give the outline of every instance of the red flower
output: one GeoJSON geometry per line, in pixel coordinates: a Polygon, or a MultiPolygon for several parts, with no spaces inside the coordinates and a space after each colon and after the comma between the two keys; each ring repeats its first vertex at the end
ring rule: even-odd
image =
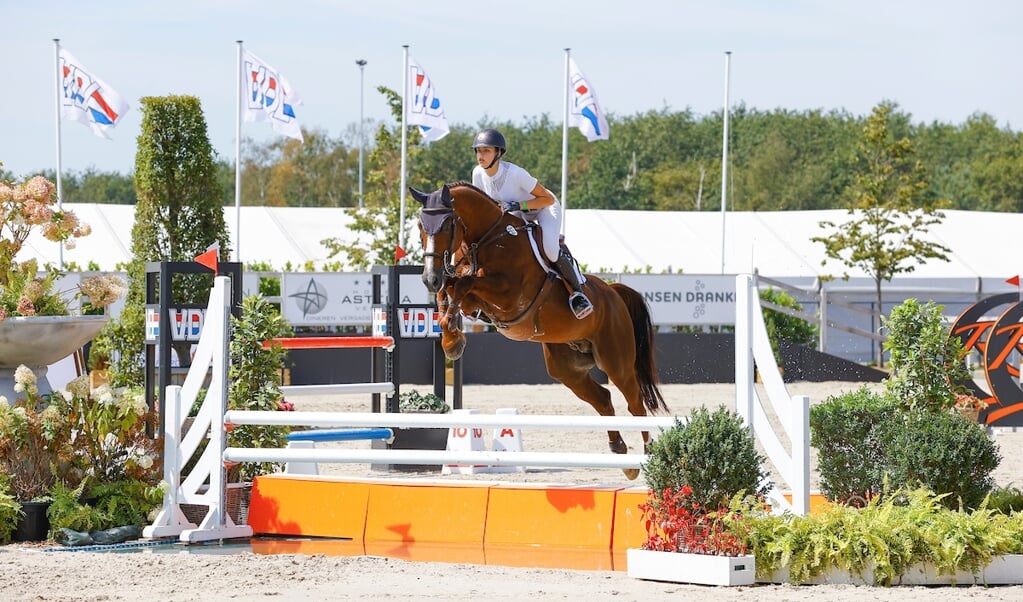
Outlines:
{"type": "Polygon", "coordinates": [[[278,410],[283,411],[294,411],[295,409],[294,404],[285,400],[281,399],[282,400],[278,400],[278,410]]]}
{"type": "Polygon", "coordinates": [[[684,496],[688,496],[692,494],[692,489],[691,487],[687,485],[683,485],[681,489],[681,491],[684,496]]]}

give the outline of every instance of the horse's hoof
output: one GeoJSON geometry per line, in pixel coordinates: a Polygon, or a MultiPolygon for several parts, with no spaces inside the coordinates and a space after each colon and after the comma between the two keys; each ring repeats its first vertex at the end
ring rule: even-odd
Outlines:
{"type": "Polygon", "coordinates": [[[616,441],[609,441],[609,448],[611,452],[618,454],[624,454],[628,453],[628,446],[621,438],[616,441]]]}
{"type": "Polygon", "coordinates": [[[457,360],[461,358],[464,352],[466,342],[464,338],[448,346],[442,343],[442,347],[444,351],[446,358],[452,360],[457,360]]]}
{"type": "Polygon", "coordinates": [[[623,469],[623,472],[626,478],[631,481],[637,479],[640,473],[639,469],[632,468],[628,469],[623,469]]]}

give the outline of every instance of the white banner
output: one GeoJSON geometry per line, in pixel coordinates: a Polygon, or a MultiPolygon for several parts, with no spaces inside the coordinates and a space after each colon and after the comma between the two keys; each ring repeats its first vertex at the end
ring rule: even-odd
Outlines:
{"type": "Polygon", "coordinates": [[[674,325],[679,324],[699,325],[706,324],[735,324],[735,277],[728,275],[643,275],[622,274],[620,281],[643,294],[651,310],[651,317],[654,324],[674,325]]]}
{"type": "MultiPolygon", "coordinates": [[[[333,325],[364,325],[372,323],[372,273],[347,273],[319,272],[315,273],[285,273],[282,278],[281,289],[283,315],[291,326],[333,325]]],[[[398,305],[431,305],[435,299],[427,290],[419,274],[400,275],[401,296],[398,305]]],[[[388,280],[385,275],[381,280],[381,303],[387,303],[387,292],[388,280]]]]}

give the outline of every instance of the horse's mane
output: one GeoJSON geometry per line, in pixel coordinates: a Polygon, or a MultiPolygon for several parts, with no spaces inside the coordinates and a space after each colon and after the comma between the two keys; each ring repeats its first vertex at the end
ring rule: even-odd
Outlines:
{"type": "Polygon", "coordinates": [[[463,187],[468,188],[475,191],[481,195],[485,198],[498,205],[498,202],[489,195],[487,193],[470,182],[466,181],[457,181],[448,185],[449,189],[456,187],[463,187]]]}

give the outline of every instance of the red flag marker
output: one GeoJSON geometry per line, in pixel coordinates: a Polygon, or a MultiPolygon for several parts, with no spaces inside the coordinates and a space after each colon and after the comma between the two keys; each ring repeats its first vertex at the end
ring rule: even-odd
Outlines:
{"type": "Polygon", "coordinates": [[[407,256],[407,252],[399,245],[396,245],[395,251],[394,264],[398,264],[398,263],[403,257],[407,256]]]}
{"type": "Polygon", "coordinates": [[[1018,286],[1020,285],[1020,277],[1021,276],[1017,275],[1006,280],[1006,282],[1013,285],[1018,286]]]}
{"type": "Polygon", "coordinates": [[[219,245],[214,244],[205,252],[195,258],[195,261],[206,267],[215,273],[218,273],[218,267],[219,245]]]}

